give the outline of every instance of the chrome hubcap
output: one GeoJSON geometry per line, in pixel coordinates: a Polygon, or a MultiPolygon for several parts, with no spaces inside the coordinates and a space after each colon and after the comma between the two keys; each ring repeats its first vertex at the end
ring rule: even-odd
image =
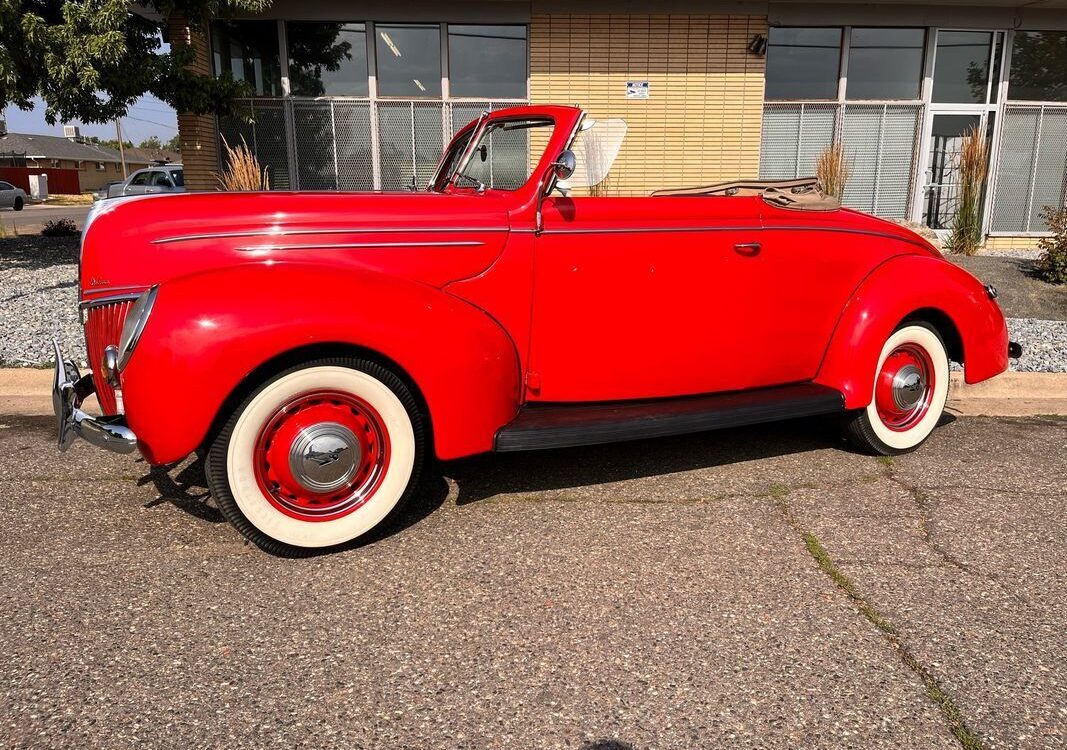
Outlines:
{"type": "Polygon", "coordinates": [[[892,399],[899,410],[909,410],[915,407],[921,400],[926,388],[926,384],[921,370],[916,365],[905,365],[894,375],[892,383],[892,399]]]}
{"type": "Polygon", "coordinates": [[[328,493],[343,487],[358,472],[362,459],[359,440],[351,430],[337,422],[323,422],[303,429],[292,442],[289,459],[290,468],[293,476],[304,488],[316,493],[328,493]]]}

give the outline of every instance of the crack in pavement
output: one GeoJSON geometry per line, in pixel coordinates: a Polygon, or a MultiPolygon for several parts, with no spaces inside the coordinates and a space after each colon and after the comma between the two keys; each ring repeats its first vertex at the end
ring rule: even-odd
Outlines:
{"type": "Polygon", "coordinates": [[[995,573],[979,571],[954,555],[933,537],[931,526],[933,522],[930,497],[919,485],[909,483],[898,476],[891,457],[884,457],[890,460],[880,461],[883,467],[883,476],[891,482],[904,490],[917,506],[919,513],[919,527],[923,543],[937,554],[945,564],[953,567],[970,576],[993,583],[1006,595],[1022,603],[1029,603],[1027,598],[1004,583],[995,573]]]}
{"type": "Polygon", "coordinates": [[[814,534],[803,527],[793,513],[786,499],[789,489],[782,485],[772,485],[767,496],[771,498],[788,526],[798,535],[816,564],[854,604],[862,616],[876,628],[904,665],[908,667],[922,683],[927,695],[939,709],[946,722],[951,733],[965,750],[984,750],[984,745],[978,735],[971,730],[957,704],[927,667],[914,655],[905,643],[899,630],[873,607],[859,591],[851,580],[841,571],[814,534]]]}

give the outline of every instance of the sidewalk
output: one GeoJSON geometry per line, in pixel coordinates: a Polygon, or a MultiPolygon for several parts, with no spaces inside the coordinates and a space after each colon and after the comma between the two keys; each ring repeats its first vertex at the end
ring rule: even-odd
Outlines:
{"type": "MultiPolygon", "coordinates": [[[[1046,415],[1067,415],[1067,373],[1047,373],[1007,372],[989,381],[975,385],[964,385],[961,373],[956,372],[951,375],[950,393],[947,411],[958,416],[999,416],[1012,417],[1046,415]]],[[[16,369],[0,369],[0,415],[40,416],[52,414],[51,396],[52,370],[16,369]]],[[[90,400],[87,410],[92,411],[96,400],[90,400]]]]}

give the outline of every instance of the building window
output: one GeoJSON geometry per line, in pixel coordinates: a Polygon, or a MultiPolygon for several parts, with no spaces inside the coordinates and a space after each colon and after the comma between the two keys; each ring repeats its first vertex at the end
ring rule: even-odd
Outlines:
{"type": "Polygon", "coordinates": [[[920,97],[923,72],[923,59],[925,36],[925,29],[853,28],[851,32],[848,58],[846,98],[854,100],[895,100],[916,99],[920,97]]]}
{"type": "Polygon", "coordinates": [[[837,99],[842,32],[840,28],[777,28],[770,28],[766,68],[766,98],[770,100],[837,99]]]}
{"type": "Polygon", "coordinates": [[[448,24],[448,54],[450,95],[455,97],[502,98],[525,98],[527,94],[527,35],[525,26],[464,25],[448,24]]]}
{"type": "Polygon", "coordinates": [[[1016,31],[1011,57],[1010,79],[1008,93],[1009,99],[1025,101],[1067,102],[1067,32],[1016,31]]]}
{"type": "Polygon", "coordinates": [[[936,103],[972,103],[983,104],[988,101],[990,62],[993,40],[993,32],[939,31],[937,37],[934,67],[932,101],[936,103]]]}
{"type": "Polygon", "coordinates": [[[439,24],[379,24],[375,26],[376,70],[379,95],[402,97],[441,97],[441,33],[439,24]]]}
{"type": "Polygon", "coordinates": [[[102,162],[97,162],[96,165],[96,171],[102,172],[106,170],[106,164],[102,162]]]}
{"type": "Polygon", "coordinates": [[[230,74],[235,80],[248,82],[257,96],[277,96],[282,94],[278,39],[278,24],[274,21],[214,21],[211,28],[213,57],[216,75],[230,74]]]}
{"type": "Polygon", "coordinates": [[[315,97],[324,95],[362,97],[369,96],[366,25],[362,23],[328,23],[288,22],[286,26],[289,61],[290,90],[293,95],[315,97]]]}

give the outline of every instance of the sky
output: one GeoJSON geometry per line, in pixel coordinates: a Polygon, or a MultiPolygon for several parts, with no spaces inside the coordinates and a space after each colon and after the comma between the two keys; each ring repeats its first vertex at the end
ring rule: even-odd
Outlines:
{"type": "MultiPolygon", "coordinates": [[[[177,133],[176,113],[170,106],[152,96],[148,95],[137,100],[131,107],[126,118],[122,119],[123,137],[136,145],[153,135],[165,143],[177,133]]],[[[63,135],[62,123],[57,122],[54,126],[48,125],[44,118],[44,103],[39,99],[34,99],[34,110],[24,111],[10,105],[4,112],[9,132],[33,134],[63,135]]],[[[75,121],[69,124],[79,125],[83,136],[97,136],[103,139],[114,139],[116,135],[114,122],[102,124],[85,124],[75,121]]]]}

